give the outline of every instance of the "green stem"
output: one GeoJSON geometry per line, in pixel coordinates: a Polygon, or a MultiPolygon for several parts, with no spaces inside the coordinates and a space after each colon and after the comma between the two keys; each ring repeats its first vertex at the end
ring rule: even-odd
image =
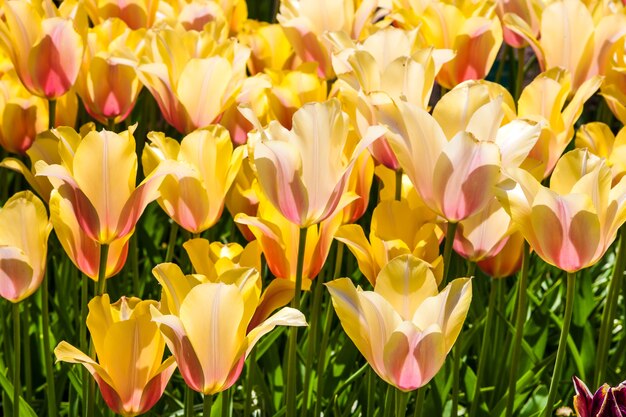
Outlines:
{"type": "Polygon", "coordinates": [[[316,345],[316,337],[317,333],[321,307],[322,291],[323,282],[319,276],[315,284],[313,303],[311,314],[310,325],[308,329],[308,337],[307,348],[308,352],[305,364],[305,375],[303,389],[303,398],[302,417],[307,417],[309,405],[309,390],[310,392],[313,363],[317,346],[316,345]]]}
{"type": "Polygon", "coordinates": [[[56,100],[48,100],[48,104],[49,110],[48,109],[49,115],[49,124],[48,122],[49,129],[51,129],[55,127],[56,107],[56,100]]]}
{"type": "Polygon", "coordinates": [[[98,275],[97,288],[96,296],[100,296],[104,294],[106,290],[106,271],[108,256],[109,248],[109,244],[100,244],[100,254],[98,275]]]}
{"type": "Polygon", "coordinates": [[[571,319],[574,301],[575,301],[575,272],[567,272],[567,289],[565,313],[561,330],[554,371],[551,380],[547,403],[543,413],[543,417],[549,417],[552,413],[555,400],[558,389],[558,382],[560,378],[562,370],[571,319]]]}
{"type": "Polygon", "coordinates": [[[222,395],[222,402],[221,417],[231,417],[231,406],[232,400],[231,389],[226,389],[228,390],[223,391],[221,395],[222,395]]]}
{"type": "Polygon", "coordinates": [[[132,283],[133,291],[134,296],[141,298],[139,282],[139,265],[138,256],[139,256],[137,238],[135,233],[131,238],[130,242],[131,262],[132,283]]]}
{"type": "Polygon", "coordinates": [[[106,126],[108,131],[115,132],[116,124],[114,120],[114,118],[110,118],[108,119],[107,120],[107,126],[106,126]]]}
{"type": "Polygon", "coordinates": [[[620,241],[616,259],[608,290],[608,297],[603,312],[599,338],[598,347],[596,354],[596,366],[595,364],[596,373],[593,386],[596,387],[601,385],[604,381],[604,377],[613,325],[614,317],[618,299],[621,288],[625,264],[626,264],[626,234],[623,229],[620,233],[620,241]]]}
{"type": "MultiPolygon", "coordinates": [[[[89,279],[84,275],[81,284],[81,312],[80,316],[81,318],[79,326],[79,337],[82,351],[85,351],[89,349],[88,344],[86,328],[86,321],[88,306],[88,287],[89,279]]],[[[88,388],[90,375],[88,371],[85,367],[82,367],[82,392],[81,399],[83,406],[83,415],[88,415],[88,388]]]]}
{"type": "Polygon", "coordinates": [[[256,363],[256,346],[252,348],[249,356],[247,368],[246,381],[245,388],[246,386],[246,393],[244,403],[244,416],[252,416],[252,392],[253,384],[252,379],[254,374],[256,363]]]}
{"type": "Polygon", "coordinates": [[[402,184],[403,170],[399,167],[395,172],[395,200],[400,201],[401,201],[402,197],[402,184]]]}
{"type": "Polygon", "coordinates": [[[505,64],[508,60],[508,58],[511,53],[512,49],[509,45],[505,45],[505,48],[499,60],[499,63],[496,71],[495,80],[496,83],[501,84],[501,81],[505,65],[505,64]]]}
{"type": "Polygon", "coordinates": [[[515,87],[515,96],[516,102],[521,95],[525,71],[524,70],[525,48],[520,48],[516,50],[517,54],[517,65],[515,87]]]}
{"type": "Polygon", "coordinates": [[[172,222],[170,229],[169,239],[168,240],[166,252],[164,260],[165,263],[171,262],[173,258],[176,240],[177,240],[177,235],[179,226],[176,222],[172,222]]]}
{"type": "Polygon", "coordinates": [[[194,407],[194,395],[195,391],[193,391],[190,387],[186,385],[185,387],[184,402],[184,413],[185,417],[193,417],[195,416],[194,407]]]}
{"type": "MultiPolygon", "coordinates": [[[[213,403],[213,395],[204,395],[203,398],[203,417],[210,417],[213,403]]],[[[250,414],[246,414],[244,415],[248,415],[250,414]]]]}
{"type": "Polygon", "coordinates": [[[399,389],[395,389],[396,401],[396,414],[395,412],[396,417],[404,417],[406,416],[408,397],[407,393],[403,392],[399,389]]]}
{"type": "Polygon", "coordinates": [[[332,310],[332,302],[328,300],[325,311],[325,318],[323,326],[323,333],[321,342],[319,348],[320,355],[318,360],[317,369],[318,380],[317,383],[315,410],[314,416],[319,416],[321,412],[322,401],[323,397],[325,381],[324,374],[324,369],[326,365],[326,350],[329,340],[333,315],[332,310]]]}
{"type": "Polygon", "coordinates": [[[421,417],[424,400],[425,398],[426,386],[424,386],[418,389],[413,417],[421,417]]]}
{"type": "Polygon", "coordinates": [[[19,400],[21,391],[20,380],[21,365],[20,361],[21,351],[21,343],[20,336],[21,338],[20,323],[20,303],[12,303],[12,313],[14,337],[14,357],[13,386],[14,390],[13,395],[13,417],[19,417],[19,400]]]}
{"type": "Polygon", "coordinates": [[[370,368],[367,378],[367,402],[366,417],[374,417],[375,412],[376,408],[375,401],[375,388],[377,380],[377,376],[376,376],[374,371],[370,368]]]}
{"type": "MultiPolygon", "coordinates": [[[[474,387],[474,392],[469,415],[471,417],[475,416],[480,404],[480,390],[487,360],[487,354],[489,346],[489,343],[482,343],[479,357],[477,374],[476,375],[476,381],[474,387]]],[[[494,314],[497,289],[499,281],[492,278],[491,284],[486,321],[483,331],[483,336],[482,340],[485,341],[489,340],[489,336],[491,333],[491,329],[493,325],[494,314]]]]}
{"type": "Polygon", "coordinates": [[[523,261],[518,284],[518,296],[516,310],[516,317],[515,332],[513,346],[512,357],[510,365],[510,372],[507,399],[506,417],[512,417],[514,409],[518,367],[521,349],[521,345],[527,309],[526,292],[528,281],[528,276],[530,252],[528,243],[524,241],[523,250],[523,261]]]}
{"type": "Polygon", "coordinates": [[[46,373],[46,394],[48,414],[49,417],[57,417],[57,410],[55,386],[54,372],[52,362],[52,358],[50,345],[49,322],[49,304],[48,300],[49,296],[47,272],[46,272],[42,285],[41,299],[42,317],[42,323],[43,343],[46,373]]]}
{"type": "Polygon", "coordinates": [[[393,414],[395,409],[393,405],[394,399],[394,389],[392,385],[388,384],[387,383],[387,388],[385,396],[384,412],[384,416],[387,417],[393,417],[393,414]]]}
{"type": "Polygon", "coordinates": [[[24,383],[25,389],[24,400],[28,403],[30,403],[32,398],[32,393],[31,348],[29,334],[29,314],[30,310],[29,305],[29,301],[27,298],[23,303],[23,308],[24,312],[21,316],[23,320],[22,329],[22,343],[24,350],[23,358],[24,376],[24,383]]]}
{"type": "Polygon", "coordinates": [[[443,259],[444,265],[443,278],[441,284],[442,289],[447,283],[450,270],[450,263],[451,257],[455,234],[457,227],[457,222],[449,222],[447,226],[444,248],[443,259]]]}
{"type": "MultiPolygon", "coordinates": [[[[297,327],[293,326],[289,330],[288,360],[287,369],[287,378],[286,413],[287,416],[295,416],[296,412],[296,386],[297,382],[296,378],[297,364],[297,327]]],[[[298,310],[300,306],[300,300],[303,275],[304,257],[306,246],[307,227],[301,227],[299,233],[299,239],[298,254],[296,274],[295,290],[294,297],[291,303],[291,307],[298,310]]]]}

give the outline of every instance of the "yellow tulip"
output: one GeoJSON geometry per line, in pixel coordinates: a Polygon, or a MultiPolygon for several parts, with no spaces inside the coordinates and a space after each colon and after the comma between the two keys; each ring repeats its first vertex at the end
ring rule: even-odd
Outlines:
{"type": "Polygon", "coordinates": [[[261,269],[261,251],[257,241],[250,242],[245,248],[236,243],[232,243],[224,244],[220,242],[211,242],[202,238],[194,238],[184,243],[183,246],[192,264],[194,271],[202,275],[206,276],[208,280],[215,281],[217,277],[228,270],[238,267],[243,267],[254,268],[259,272],[261,269]]]}
{"type": "Polygon", "coordinates": [[[247,20],[244,24],[242,32],[238,35],[238,39],[245,45],[251,49],[251,56],[248,62],[248,69],[252,75],[268,70],[277,70],[288,69],[293,60],[293,56],[294,52],[282,28],[279,24],[271,24],[254,20],[247,20]]]}
{"type": "MultiPolygon", "coordinates": [[[[254,234],[265,257],[268,266],[273,275],[277,278],[295,282],[296,278],[299,237],[301,230],[298,226],[281,215],[266,199],[262,199],[259,205],[257,217],[253,217],[240,213],[235,216],[235,221],[240,224],[247,225],[250,231],[254,234]]],[[[315,278],[321,270],[329,253],[333,237],[341,224],[342,216],[338,214],[321,222],[317,225],[310,225],[306,231],[306,242],[303,269],[303,288],[308,289],[311,284],[311,280],[315,278]]]]}
{"type": "Polygon", "coordinates": [[[94,25],[98,25],[111,18],[117,18],[123,21],[132,29],[149,28],[154,24],[159,5],[159,0],[85,0],[85,5],[90,18],[94,25]]]}
{"type": "MultiPolygon", "coordinates": [[[[239,171],[236,176],[234,181],[227,194],[225,200],[225,205],[233,218],[239,213],[255,217],[257,213],[259,202],[259,191],[255,173],[253,169],[249,158],[244,158],[239,171]]],[[[255,239],[254,235],[246,225],[236,222],[237,226],[247,241],[255,239]]]]}
{"type": "Polygon", "coordinates": [[[149,39],[146,51],[138,68],[138,77],[155,98],[164,118],[180,132],[186,134],[198,128],[202,128],[217,122],[222,114],[234,101],[243,81],[246,77],[246,63],[250,53],[249,49],[228,38],[228,28],[214,22],[207,24],[207,29],[201,32],[178,29],[163,29],[156,31],[148,31],[149,39]]]}
{"type": "Polygon", "coordinates": [[[108,19],[99,25],[89,29],[85,55],[82,62],[81,70],[76,83],[76,89],[88,113],[97,120],[106,125],[110,122],[116,124],[124,120],[132,110],[142,86],[137,77],[135,68],[138,63],[138,56],[141,52],[145,31],[141,30],[132,31],[121,19],[108,19]]]}
{"type": "Polygon", "coordinates": [[[469,88],[471,84],[464,83],[458,86],[441,99],[435,108],[432,116],[422,109],[410,103],[383,98],[376,107],[379,120],[388,128],[387,137],[398,158],[401,166],[428,207],[449,221],[456,222],[464,219],[483,209],[493,196],[494,188],[501,178],[500,170],[519,165],[523,161],[537,139],[541,127],[522,120],[514,120],[500,127],[504,114],[502,96],[492,100],[487,96],[483,100],[484,104],[476,101],[473,96],[476,89],[469,88]]]}
{"type": "Polygon", "coordinates": [[[320,78],[330,79],[334,76],[331,59],[330,46],[323,38],[324,33],[329,32],[342,31],[349,34],[350,38],[357,40],[365,28],[366,24],[376,9],[376,2],[362,2],[357,8],[353,0],[340,1],[328,0],[282,0],[277,18],[298,57],[304,62],[315,62],[319,65],[317,71],[320,78]]]}
{"type": "Polygon", "coordinates": [[[546,178],[552,171],[557,161],[573,137],[575,123],[582,113],[584,103],[592,96],[599,87],[601,82],[601,77],[594,77],[584,82],[576,91],[572,85],[570,75],[565,69],[554,68],[537,76],[522,92],[518,102],[518,116],[544,124],[539,139],[529,155],[529,160],[525,167],[539,178],[546,178]],[[575,90],[575,93],[570,101],[565,105],[568,98],[575,90]]]}
{"type": "MultiPolygon", "coordinates": [[[[368,127],[377,124],[372,94],[382,90],[395,99],[403,99],[425,109],[427,109],[435,78],[442,65],[454,56],[453,51],[428,48],[418,40],[417,30],[407,31],[391,27],[376,32],[357,45],[344,32],[339,32],[328,34],[329,41],[334,45],[333,67],[340,81],[335,86],[345,107],[350,108],[351,117],[360,133],[364,135],[368,127]]],[[[370,146],[370,150],[377,161],[394,170],[399,168],[397,160],[386,140],[382,138],[370,146]]]]}
{"type": "Polygon", "coordinates": [[[357,158],[369,144],[379,137],[383,129],[376,127],[370,128],[364,138],[351,150],[348,146],[349,122],[337,98],[321,103],[307,103],[293,115],[292,129],[288,130],[277,122],[273,120],[265,130],[258,125],[258,129],[262,134],[263,140],[254,145],[254,161],[260,187],[271,203],[280,211],[282,215],[300,227],[307,227],[328,218],[354,200],[356,196],[345,193],[350,173],[357,158]]]}
{"type": "Polygon", "coordinates": [[[584,150],[578,149],[565,154],[558,162],[550,179],[550,188],[545,187],[528,172],[520,169],[511,171],[510,175],[514,181],[503,184],[499,198],[519,230],[533,249],[543,260],[568,272],[573,272],[591,265],[600,259],[614,240],[618,229],[626,220],[626,178],[622,178],[615,186],[611,186],[612,180],[611,171],[604,160],[584,150]]]}
{"type": "Polygon", "coordinates": [[[242,28],[247,18],[247,5],[245,0],[161,0],[159,7],[160,22],[163,22],[172,27],[180,23],[185,30],[202,31],[205,25],[210,22],[219,21],[223,22],[230,35],[236,35],[242,28]]]}
{"type": "Polygon", "coordinates": [[[46,263],[47,241],[51,228],[44,204],[30,191],[24,191],[11,196],[0,210],[0,296],[14,303],[21,301],[35,292],[43,280],[46,263]]]}
{"type": "Polygon", "coordinates": [[[84,49],[83,37],[87,26],[87,20],[80,3],[73,1],[64,2],[59,9],[49,0],[35,2],[10,0],[3,2],[4,19],[0,24],[0,43],[5,49],[12,61],[17,73],[25,87],[33,94],[52,100],[64,95],[73,85],[79,72],[84,49]]]}
{"type": "Polygon", "coordinates": [[[150,309],[159,305],[153,300],[142,301],[137,298],[123,298],[111,305],[109,295],[94,297],[89,304],[89,313],[87,317],[87,326],[90,332],[97,356],[98,362],[63,340],[54,350],[57,361],[82,364],[92,375],[98,384],[102,395],[108,407],[116,413],[126,417],[133,417],[146,412],[155,405],[162,395],[171,376],[176,368],[174,356],[162,361],[165,346],[165,342],[158,329],[157,325],[151,321],[150,309]]]}
{"type": "Polygon", "coordinates": [[[77,223],[89,238],[101,244],[109,244],[132,234],[137,220],[149,202],[157,198],[158,189],[163,179],[163,174],[157,173],[148,176],[139,186],[135,185],[136,180],[137,160],[133,135],[134,127],[119,134],[104,130],[90,132],[83,138],[71,128],[58,129],[56,132],[64,143],[69,145],[60,148],[60,164],[48,164],[42,160],[37,162],[35,168],[38,176],[45,176],[50,180],[59,199],[67,209],[59,212],[61,216],[72,216],[73,219],[62,218],[62,222],[66,224],[77,223]]]}
{"type": "Polygon", "coordinates": [[[626,124],[626,37],[623,37],[614,44],[609,55],[610,59],[609,65],[605,73],[605,77],[601,87],[601,93],[612,112],[615,116],[622,124],[626,124]]]}
{"type": "Polygon", "coordinates": [[[533,32],[526,22],[516,15],[510,13],[504,17],[504,24],[512,31],[516,33],[527,41],[533,49],[540,65],[541,70],[545,71],[555,67],[561,67],[569,71],[572,76],[572,92],[577,91],[585,81],[597,75],[603,75],[608,64],[610,48],[617,40],[626,34],[626,16],[622,13],[608,14],[594,21],[592,14],[581,0],[559,0],[547,5],[541,14],[541,21],[539,35],[533,32]]]}
{"type": "Polygon", "coordinates": [[[160,187],[158,202],[168,215],[183,228],[196,234],[208,229],[218,221],[222,213],[226,194],[234,180],[241,164],[243,147],[234,149],[227,130],[218,125],[213,125],[205,129],[197,130],[184,137],[180,144],[159,132],[152,132],[147,136],[151,143],[144,148],[144,172],[149,173],[156,165],[148,160],[168,160],[173,174],[164,179],[160,187]]]}
{"type": "Polygon", "coordinates": [[[585,148],[593,154],[605,159],[607,165],[611,170],[614,185],[626,174],[626,128],[622,128],[616,136],[606,124],[599,122],[592,122],[581,126],[576,134],[575,144],[577,148],[585,148]]]}
{"type": "Polygon", "coordinates": [[[384,200],[380,202],[372,214],[369,242],[366,238],[363,229],[358,225],[344,225],[337,232],[335,238],[341,242],[345,243],[357,260],[360,270],[372,285],[376,285],[376,278],[387,263],[398,256],[406,254],[411,254],[427,262],[438,282],[442,279],[443,263],[442,258],[439,254],[439,243],[442,233],[438,225],[432,221],[432,216],[427,208],[412,208],[407,200],[397,201],[384,200]]]}
{"type": "Polygon", "coordinates": [[[521,268],[523,259],[523,247],[525,240],[522,234],[518,230],[506,238],[506,242],[496,254],[490,257],[477,262],[477,266],[486,274],[493,278],[503,278],[511,276],[521,268]]]}
{"type": "Polygon", "coordinates": [[[15,72],[12,70],[0,75],[0,114],[2,122],[0,126],[0,145],[9,152],[23,154],[32,146],[37,134],[47,130],[48,124],[47,103],[42,98],[32,95],[20,82],[15,72]]]}
{"type": "Polygon", "coordinates": [[[436,279],[425,262],[410,255],[402,255],[389,262],[378,275],[374,291],[364,291],[355,287],[350,279],[342,278],[326,284],[331,294],[333,305],[345,331],[376,373],[385,381],[403,391],[410,391],[423,386],[431,380],[439,370],[460,332],[469,308],[472,294],[471,281],[467,278],[454,279],[443,291],[439,292],[436,279]]]}
{"type": "Polygon", "coordinates": [[[217,277],[216,281],[210,281],[203,275],[184,275],[175,264],[161,264],[154,268],[153,273],[163,287],[161,312],[152,306],[151,312],[177,362],[184,379],[189,387],[206,395],[211,395],[227,389],[235,383],[242,370],[245,359],[259,339],[278,325],[305,326],[306,322],[300,311],[287,307],[283,308],[260,323],[250,326],[261,299],[261,277],[255,269],[247,268],[231,269],[217,277]]]}

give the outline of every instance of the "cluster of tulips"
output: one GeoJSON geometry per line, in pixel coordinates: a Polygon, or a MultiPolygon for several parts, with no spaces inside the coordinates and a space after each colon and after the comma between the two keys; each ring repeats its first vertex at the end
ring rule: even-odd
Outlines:
{"type": "Polygon", "coordinates": [[[127,417],[148,413],[169,390],[170,403],[163,415],[258,415],[339,415],[388,416],[453,415],[553,415],[556,405],[573,406],[580,417],[626,416],[626,387],[604,385],[593,395],[580,379],[574,378],[575,400],[561,396],[568,349],[581,360],[570,334],[579,270],[605,264],[613,271],[597,304],[601,320],[594,347],[593,385],[607,381],[612,350],[617,356],[625,339],[614,332],[626,259],[626,234],[613,255],[611,247],[626,219],[626,129],[617,131],[626,120],[626,7],[618,0],[282,0],[274,3],[276,24],[249,19],[245,0],[1,0],[0,16],[0,142],[5,156],[0,163],[0,296],[13,303],[11,320],[2,319],[1,381],[5,416],[106,416],[108,410],[127,417]],[[525,323],[534,312],[528,307],[529,287],[540,264],[567,294],[552,313],[561,330],[555,354],[538,359],[552,379],[540,398],[517,394],[520,365],[533,350],[524,339],[525,323]],[[32,391],[30,341],[32,329],[41,348],[44,386],[40,408],[32,391]],[[486,389],[490,365],[506,370],[501,402],[493,408],[486,389]],[[348,347],[357,349],[366,362],[359,370],[330,363],[348,347]],[[280,380],[277,404],[266,405],[258,375],[280,380]],[[505,324],[509,350],[496,361],[491,339],[505,324]],[[510,310],[499,309],[503,278],[515,275],[510,310]],[[476,305],[477,280],[490,283],[488,305],[476,305]],[[341,392],[367,374],[366,384],[340,406],[341,392]],[[259,358],[270,350],[283,356],[273,369],[264,369],[259,358]],[[324,386],[326,373],[339,374],[340,388],[324,386]],[[476,358],[469,355],[464,338],[479,346],[476,358]],[[330,337],[335,316],[345,333],[330,337]],[[472,393],[460,388],[471,371],[472,393]],[[596,115],[580,121],[584,106],[596,115]],[[376,393],[378,384],[390,387],[385,395],[376,393]],[[476,307],[486,318],[478,325],[476,307]],[[39,288],[41,298],[28,302],[39,288]]]}

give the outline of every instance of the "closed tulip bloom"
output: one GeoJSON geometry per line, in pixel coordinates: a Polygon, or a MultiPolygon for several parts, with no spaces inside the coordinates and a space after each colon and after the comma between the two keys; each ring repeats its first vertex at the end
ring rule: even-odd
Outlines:
{"type": "Polygon", "coordinates": [[[241,163],[243,152],[241,147],[234,149],[227,130],[217,124],[204,129],[197,130],[184,137],[180,144],[172,139],[166,138],[163,133],[151,132],[148,136],[151,143],[144,148],[144,172],[149,173],[156,165],[148,160],[168,160],[173,173],[164,179],[159,190],[158,202],[168,215],[182,227],[192,233],[201,233],[215,224],[222,214],[226,194],[234,180],[241,163]]]}
{"type": "Polygon", "coordinates": [[[51,0],[39,2],[19,1],[5,1],[3,6],[5,20],[0,25],[0,43],[8,53],[23,84],[30,92],[41,97],[54,100],[63,95],[73,86],[79,72],[84,49],[83,35],[86,29],[87,22],[81,5],[73,1],[64,2],[60,9],[56,8],[51,0]]]}
{"type": "Polygon", "coordinates": [[[471,281],[467,278],[455,279],[439,293],[436,279],[425,262],[410,255],[404,255],[394,259],[385,266],[377,278],[374,291],[363,291],[360,287],[356,288],[349,278],[342,278],[326,284],[331,294],[333,305],[345,331],[376,373],[385,381],[403,391],[410,391],[423,386],[431,380],[439,370],[458,336],[468,311],[472,294],[471,281]]]}
{"type": "Polygon", "coordinates": [[[533,33],[532,29],[517,15],[509,14],[504,17],[504,23],[512,31],[516,33],[528,42],[534,51],[542,71],[561,66],[572,74],[572,91],[576,91],[585,81],[596,75],[604,75],[610,57],[609,53],[613,44],[626,34],[626,15],[619,13],[608,14],[594,20],[591,12],[581,0],[560,0],[551,3],[542,10],[539,34],[533,33]]]}
{"type": "Polygon", "coordinates": [[[85,2],[87,12],[92,22],[96,25],[100,24],[109,19],[113,18],[117,18],[125,22],[128,27],[134,30],[142,28],[150,28],[155,22],[159,4],[159,0],[87,0],[85,2]]]}
{"type": "Polygon", "coordinates": [[[381,201],[373,211],[369,237],[369,242],[360,225],[344,225],[337,232],[335,238],[341,242],[345,243],[357,260],[360,270],[372,285],[376,285],[376,278],[384,266],[390,261],[400,255],[411,254],[427,262],[438,281],[442,278],[443,266],[442,258],[439,253],[439,239],[442,235],[440,228],[433,220],[430,211],[425,207],[412,208],[407,200],[400,201],[381,201]]]}
{"type": "Polygon", "coordinates": [[[254,163],[256,167],[259,185],[270,202],[280,211],[282,215],[300,227],[308,227],[329,217],[355,199],[354,195],[345,194],[350,173],[357,158],[365,148],[382,133],[383,129],[371,128],[366,136],[352,150],[348,149],[349,121],[338,100],[332,99],[323,103],[308,103],[293,115],[292,129],[288,130],[277,122],[272,120],[267,128],[261,129],[264,140],[254,145],[254,163]]]}
{"type": "Polygon", "coordinates": [[[626,416],[626,380],[614,388],[605,383],[592,394],[586,385],[578,377],[572,376],[575,390],[574,403],[574,408],[578,417],[622,417],[626,416]]]}
{"type": "Polygon", "coordinates": [[[184,276],[178,267],[172,264],[161,264],[154,269],[153,273],[163,287],[163,297],[160,311],[153,307],[151,309],[153,320],[159,327],[177,362],[186,384],[195,391],[210,395],[226,390],[234,384],[242,371],[245,359],[259,339],[278,325],[305,326],[306,322],[303,315],[300,311],[287,307],[283,308],[255,326],[249,326],[261,301],[261,277],[255,269],[247,268],[232,269],[219,276],[216,281],[210,281],[202,275],[184,276]]]}
{"type": "Polygon", "coordinates": [[[525,240],[522,234],[518,231],[505,238],[506,242],[502,247],[495,255],[477,262],[477,265],[484,273],[493,278],[504,278],[512,275],[519,271],[522,265],[523,257],[523,247],[525,240]]]}
{"type": "MultiPolygon", "coordinates": [[[[296,278],[299,237],[302,229],[287,219],[266,200],[262,198],[258,208],[257,218],[240,213],[235,216],[235,221],[240,224],[247,225],[251,233],[255,236],[264,255],[268,266],[273,275],[277,278],[295,282],[296,278]]],[[[306,243],[303,268],[303,288],[308,289],[311,284],[311,280],[315,278],[321,270],[329,253],[334,235],[341,224],[342,216],[338,214],[306,229],[306,243]]]]}
{"type": "Polygon", "coordinates": [[[207,29],[201,32],[167,28],[149,32],[149,42],[138,69],[138,77],[155,98],[165,120],[180,132],[186,134],[196,129],[205,127],[218,122],[223,112],[234,102],[243,82],[246,77],[246,63],[250,53],[249,49],[228,38],[228,28],[216,22],[207,25],[207,29]]]}
{"type": "Polygon", "coordinates": [[[626,178],[613,186],[611,172],[605,161],[591,154],[587,151],[578,149],[565,154],[558,162],[550,179],[550,188],[545,187],[529,173],[520,169],[511,173],[512,181],[503,185],[499,197],[503,206],[509,213],[514,222],[534,251],[545,261],[565,271],[573,272],[594,264],[602,257],[615,238],[617,231],[626,219],[626,178]]]}
{"type": "Polygon", "coordinates": [[[47,249],[47,241],[51,228],[44,204],[30,191],[23,191],[11,196],[0,210],[0,296],[14,303],[21,301],[35,292],[39,287],[44,277],[47,249]]]}
{"type": "Polygon", "coordinates": [[[592,97],[601,84],[601,78],[596,76],[584,82],[578,89],[574,90],[570,73],[562,68],[553,68],[537,76],[522,92],[518,101],[518,116],[543,124],[541,133],[537,142],[529,154],[526,168],[535,174],[539,178],[547,178],[553,170],[556,163],[574,136],[574,125],[581,115],[585,102],[592,97]],[[573,94],[573,98],[568,102],[568,97],[573,94]]]}
{"type": "Polygon", "coordinates": [[[116,413],[126,417],[132,417],[145,413],[153,407],[162,395],[171,376],[176,368],[174,356],[162,361],[165,346],[165,342],[155,323],[151,321],[150,307],[159,306],[156,301],[122,297],[118,302],[111,304],[108,294],[95,297],[89,304],[89,313],[87,317],[87,326],[91,334],[97,357],[97,362],[64,340],[54,349],[57,361],[82,364],[91,374],[97,382],[107,406],[116,413]]]}
{"type": "Polygon", "coordinates": [[[623,37],[614,44],[609,55],[610,59],[601,88],[601,93],[610,109],[614,115],[622,124],[626,124],[626,37],[623,37]]]}
{"type": "Polygon", "coordinates": [[[45,100],[33,95],[22,85],[15,72],[12,70],[0,76],[0,115],[2,122],[0,126],[0,145],[9,152],[23,154],[29,149],[35,140],[37,134],[44,131],[48,128],[47,105],[45,100]]]}
{"type": "Polygon", "coordinates": [[[111,122],[115,124],[125,120],[134,107],[137,98],[142,86],[136,74],[137,56],[141,53],[145,31],[133,31],[120,19],[109,19],[99,25],[89,29],[85,55],[82,62],[81,69],[76,85],[76,89],[88,113],[97,120],[105,125],[111,122]]]}
{"type": "Polygon", "coordinates": [[[57,131],[63,140],[74,145],[60,153],[62,163],[50,165],[40,160],[36,166],[37,175],[47,177],[61,198],[68,201],[79,225],[89,238],[101,244],[109,244],[132,234],[136,223],[148,203],[157,198],[163,175],[158,173],[150,175],[136,187],[137,158],[135,152],[135,142],[132,134],[135,126],[119,134],[105,130],[88,132],[84,138],[70,128],[57,131]]]}

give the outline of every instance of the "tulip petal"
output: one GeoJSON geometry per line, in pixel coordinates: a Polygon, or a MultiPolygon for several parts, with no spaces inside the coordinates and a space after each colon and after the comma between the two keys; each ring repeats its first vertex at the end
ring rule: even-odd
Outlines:
{"type": "Polygon", "coordinates": [[[340,227],[335,236],[335,239],[347,245],[350,250],[357,260],[359,269],[372,285],[374,285],[378,272],[378,268],[372,254],[372,247],[366,238],[362,228],[358,225],[345,225],[340,227]]]}
{"type": "Polygon", "coordinates": [[[288,326],[296,326],[298,327],[307,326],[306,320],[303,314],[299,310],[288,307],[285,307],[280,310],[262,322],[251,330],[246,337],[247,347],[245,356],[247,357],[250,352],[259,339],[279,325],[288,326]]]}
{"type": "Polygon", "coordinates": [[[182,304],[184,300],[193,287],[199,284],[199,281],[188,275],[184,275],[182,271],[178,265],[171,263],[161,263],[152,269],[153,274],[162,287],[165,301],[162,305],[163,311],[169,314],[178,315],[182,304]]]}
{"type": "Polygon", "coordinates": [[[29,289],[34,277],[33,269],[30,265],[30,260],[23,251],[16,247],[8,246],[0,246],[0,296],[12,302],[17,302],[29,295],[29,289]]]}

